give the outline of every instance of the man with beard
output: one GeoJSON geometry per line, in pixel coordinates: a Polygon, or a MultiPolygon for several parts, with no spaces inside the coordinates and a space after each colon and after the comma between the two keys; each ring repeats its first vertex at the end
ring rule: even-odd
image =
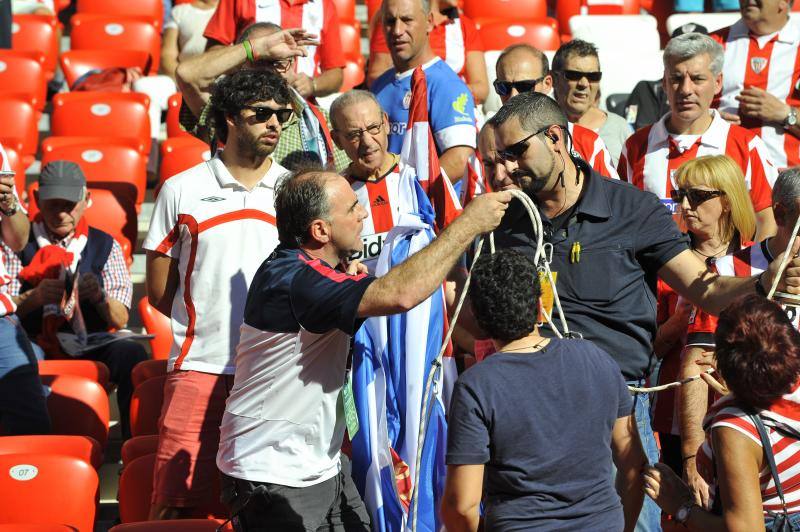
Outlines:
{"type": "Polygon", "coordinates": [[[219,428],[228,392],[233,383],[234,359],[248,288],[258,267],[278,244],[273,198],[275,183],[287,171],[270,157],[292,112],[288,85],[273,71],[250,69],[238,71],[218,81],[211,93],[212,121],[226,148],[212,158],[166,181],[157,199],[149,232],[143,246],[147,251],[147,292],[150,303],[171,319],[174,338],[160,422],[151,519],[162,519],[208,515],[203,512],[213,500],[213,485],[218,474],[215,461],[220,435],[219,428]]]}
{"type": "MultiPolygon", "coordinates": [[[[571,157],[565,143],[566,117],[555,101],[541,94],[525,93],[512,98],[493,118],[497,152],[514,182],[537,202],[544,226],[544,240],[553,246],[551,268],[555,274],[557,290],[570,331],[594,342],[615,359],[629,385],[642,386],[652,367],[652,342],[656,333],[655,288],[656,276],[660,277],[681,295],[711,313],[717,313],[736,297],[769,287],[775,277],[779,260],[760,276],[744,278],[724,277],[708,271],[706,265],[689,250],[687,237],[682,234],[656,196],[616,180],[604,178],[579,159],[571,157]]],[[[498,248],[512,247],[533,256],[536,242],[528,216],[519,202],[512,202],[500,226],[494,233],[498,248]]],[[[650,423],[648,394],[636,394],[634,401],[635,414],[643,445],[651,462],[658,462],[658,452],[650,423]]],[[[646,502],[639,519],[640,530],[660,530],[660,509],[646,502]]],[[[798,291],[800,259],[790,263],[784,282],[790,291],[798,291]]]]}

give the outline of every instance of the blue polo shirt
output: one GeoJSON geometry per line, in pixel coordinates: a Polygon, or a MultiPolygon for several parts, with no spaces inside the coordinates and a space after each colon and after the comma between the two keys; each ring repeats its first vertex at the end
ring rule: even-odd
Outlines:
{"type": "MultiPolygon", "coordinates": [[[[541,213],[545,231],[544,240],[553,245],[552,270],[556,276],[556,287],[570,330],[581,334],[611,356],[619,365],[626,380],[637,380],[649,375],[651,368],[652,343],[656,332],[656,308],[655,285],[658,270],[678,254],[690,248],[688,237],[682,234],[669,213],[654,194],[640,190],[630,184],[606,178],[595,172],[581,160],[573,159],[581,172],[581,178],[585,180],[582,194],[567,222],[555,230],[552,221],[541,213]],[[581,252],[579,261],[571,260],[571,250],[576,242],[580,242],[581,252]]],[[[520,202],[512,201],[501,224],[495,232],[495,244],[501,248],[513,247],[532,257],[535,247],[531,223],[520,202]]],[[[551,333],[549,327],[542,327],[542,334],[551,333]]]]}

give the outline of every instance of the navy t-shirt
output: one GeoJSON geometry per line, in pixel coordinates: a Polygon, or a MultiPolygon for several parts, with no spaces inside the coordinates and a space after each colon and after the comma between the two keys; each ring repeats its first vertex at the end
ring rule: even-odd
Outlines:
{"type": "Polygon", "coordinates": [[[633,402],[617,365],[609,355],[589,341],[552,339],[542,351],[530,353],[496,353],[463,373],[456,382],[448,418],[447,465],[485,464],[486,530],[569,530],[618,531],[624,528],[622,505],[612,483],[611,432],[616,419],[632,414],[633,402]]]}

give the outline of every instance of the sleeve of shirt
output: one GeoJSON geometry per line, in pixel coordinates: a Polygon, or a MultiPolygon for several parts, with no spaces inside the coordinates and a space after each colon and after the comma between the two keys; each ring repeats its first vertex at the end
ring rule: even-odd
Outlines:
{"type": "Polygon", "coordinates": [[[21,291],[21,282],[19,278],[19,274],[22,268],[21,260],[19,258],[4,242],[0,246],[2,250],[2,259],[6,272],[10,278],[10,282],[6,286],[8,290],[8,294],[12,297],[16,297],[20,295],[21,291]]]}
{"type": "Polygon", "coordinates": [[[290,292],[291,305],[298,322],[307,331],[317,334],[322,334],[336,328],[352,336],[364,321],[358,317],[358,307],[365,292],[375,278],[365,274],[352,276],[322,264],[319,260],[314,260],[297,273],[292,281],[290,292]]]}
{"type": "Polygon", "coordinates": [[[164,25],[164,30],[172,28],[177,29],[179,28],[179,21],[181,10],[177,9],[175,6],[170,12],[166,22],[164,25]]]}
{"type": "Polygon", "coordinates": [[[474,52],[484,52],[484,45],[476,26],[472,20],[460,14],[460,18],[464,39],[465,53],[474,52]]]}
{"type": "Polygon", "coordinates": [[[690,313],[687,329],[686,347],[705,347],[713,349],[715,345],[714,335],[717,325],[717,318],[705,312],[697,307],[693,307],[690,313]]]}
{"type": "Polygon", "coordinates": [[[450,465],[463,465],[486,464],[490,458],[490,436],[488,423],[477,393],[460,379],[455,385],[451,401],[450,411],[448,415],[448,429],[446,463],[450,465]]]}
{"type": "Polygon", "coordinates": [[[130,309],[132,298],[132,282],[120,244],[114,240],[110,254],[101,272],[101,276],[103,283],[103,288],[107,297],[120,302],[130,309]]]}
{"type": "Polygon", "coordinates": [[[594,170],[604,176],[614,179],[620,179],[620,178],[612,163],[612,158],[605,143],[599,135],[598,135],[595,141],[592,157],[590,163],[594,170]]]}
{"type": "Polygon", "coordinates": [[[214,40],[225,45],[230,45],[235,41],[237,32],[236,9],[237,0],[220,0],[214,13],[208,23],[203,34],[205,38],[214,40]]]}
{"type": "Polygon", "coordinates": [[[145,250],[155,251],[173,258],[178,259],[180,252],[180,247],[176,245],[179,238],[178,213],[178,201],[177,192],[169,181],[164,184],[159,194],[154,207],[150,225],[147,235],[142,245],[145,250]]]}
{"type": "MultiPolygon", "coordinates": [[[[614,363],[613,372],[615,376],[618,399],[618,405],[617,418],[622,418],[631,415],[634,409],[633,399],[625,381],[621,373],[617,369],[616,363],[614,363]]],[[[610,355],[606,355],[610,358],[610,355]]]]}
{"type": "Polygon", "coordinates": [[[762,139],[758,136],[754,136],[749,143],[749,160],[748,164],[750,177],[750,194],[752,203],[755,211],[758,212],[771,206],[772,203],[771,198],[772,188],[777,178],[777,169],[769,157],[767,148],[762,139]]]}
{"type": "Polygon", "coordinates": [[[431,83],[428,77],[429,101],[429,114],[431,122],[431,129],[440,154],[451,147],[460,146],[476,147],[476,135],[474,102],[471,92],[462,81],[453,74],[453,79],[447,79],[435,84],[431,83]]]}
{"type": "Polygon", "coordinates": [[[630,182],[630,177],[632,174],[632,170],[629,163],[628,158],[628,140],[623,145],[617,167],[617,172],[620,180],[627,182],[630,182]]]}
{"type": "Polygon", "coordinates": [[[655,272],[680,253],[689,248],[687,236],[682,234],[675,223],[668,209],[663,206],[655,195],[649,192],[639,191],[641,208],[637,217],[638,227],[634,242],[637,258],[645,270],[655,272]]]}
{"type": "Polygon", "coordinates": [[[342,49],[339,17],[337,13],[336,6],[332,0],[325,0],[324,8],[325,14],[325,22],[320,37],[320,44],[316,52],[320,54],[320,68],[323,71],[335,68],[342,68],[345,64],[345,57],[342,49]]]}

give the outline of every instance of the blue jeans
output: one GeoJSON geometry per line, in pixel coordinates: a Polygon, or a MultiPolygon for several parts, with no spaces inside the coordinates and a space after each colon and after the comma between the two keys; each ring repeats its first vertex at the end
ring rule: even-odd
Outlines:
{"type": "MultiPolygon", "coordinates": [[[[649,462],[653,465],[659,461],[659,453],[651,423],[650,410],[650,394],[633,394],[634,412],[641,441],[649,462]]],[[[661,531],[661,510],[654,501],[645,495],[642,507],[635,530],[639,532],[654,532],[661,531]]],[[[644,386],[644,380],[627,381],[630,386],[644,386]]]]}
{"type": "MultiPolygon", "coordinates": [[[[800,513],[789,514],[789,521],[793,526],[795,530],[800,530],[800,513]]],[[[772,525],[773,521],[773,517],[765,517],[765,526],[767,531],[769,531],[772,525]]]]}

